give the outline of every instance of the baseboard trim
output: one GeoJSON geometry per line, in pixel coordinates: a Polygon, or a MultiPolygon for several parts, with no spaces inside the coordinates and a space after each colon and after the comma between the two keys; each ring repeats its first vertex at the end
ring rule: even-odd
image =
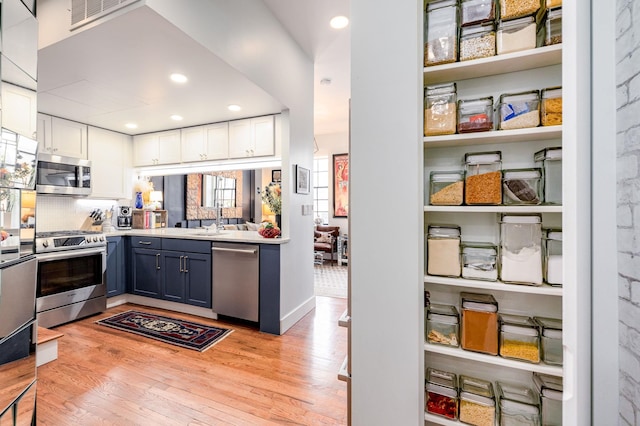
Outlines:
{"type": "Polygon", "coordinates": [[[113,297],[108,299],[107,304],[108,308],[121,305],[127,303],[135,304],[178,312],[202,317],[212,319],[217,319],[217,314],[208,308],[203,308],[180,303],[173,302],[146,297],[132,294],[124,294],[119,296],[113,297]],[[111,299],[115,299],[113,305],[111,299]]]}
{"type": "Polygon", "coordinates": [[[280,334],[283,334],[296,323],[315,308],[316,304],[316,300],[315,296],[312,296],[289,313],[283,317],[280,321],[280,334]]]}

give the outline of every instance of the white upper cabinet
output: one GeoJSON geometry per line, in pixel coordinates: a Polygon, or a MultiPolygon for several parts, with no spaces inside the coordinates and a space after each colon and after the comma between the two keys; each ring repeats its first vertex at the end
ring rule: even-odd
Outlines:
{"type": "Polygon", "coordinates": [[[130,198],[132,193],[132,137],[127,135],[89,126],[88,131],[88,148],[89,158],[92,162],[91,168],[92,182],[91,198],[130,198]]]}
{"type": "Polygon", "coordinates": [[[80,123],[55,117],[48,116],[44,114],[38,114],[37,123],[37,137],[38,141],[41,145],[41,152],[76,158],[88,159],[87,146],[87,125],[80,123]]]}
{"type": "Polygon", "coordinates": [[[36,139],[37,127],[37,92],[3,81],[1,90],[2,108],[2,127],[32,139],[36,139]]]}
{"type": "Polygon", "coordinates": [[[238,120],[229,122],[229,158],[240,158],[258,156],[269,156],[275,154],[274,120],[273,116],[260,117],[242,120],[238,120]]]}
{"type": "Polygon", "coordinates": [[[229,157],[229,127],[227,122],[204,126],[182,129],[181,134],[181,147],[182,155],[181,157],[183,162],[189,162],[226,159],[229,157]]]}
{"type": "Polygon", "coordinates": [[[181,159],[180,129],[168,131],[134,136],[133,141],[133,154],[134,158],[133,163],[134,166],[145,166],[167,164],[180,163],[181,159]]]}

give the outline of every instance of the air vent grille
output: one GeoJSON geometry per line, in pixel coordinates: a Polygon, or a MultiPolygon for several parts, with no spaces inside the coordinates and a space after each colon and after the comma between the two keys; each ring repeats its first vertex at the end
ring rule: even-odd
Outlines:
{"type": "Polygon", "coordinates": [[[95,20],[140,0],[72,0],[71,17],[71,30],[75,29],[85,24],[95,20]]]}

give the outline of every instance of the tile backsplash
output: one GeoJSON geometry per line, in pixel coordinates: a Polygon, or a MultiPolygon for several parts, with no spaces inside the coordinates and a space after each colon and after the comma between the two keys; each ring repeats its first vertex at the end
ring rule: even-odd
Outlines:
{"type": "Polygon", "coordinates": [[[66,230],[76,230],[81,229],[88,217],[91,211],[95,209],[109,210],[113,207],[115,213],[118,203],[114,200],[100,200],[81,198],[76,198],[65,196],[55,196],[38,194],[36,204],[36,232],[46,232],[66,230]]]}

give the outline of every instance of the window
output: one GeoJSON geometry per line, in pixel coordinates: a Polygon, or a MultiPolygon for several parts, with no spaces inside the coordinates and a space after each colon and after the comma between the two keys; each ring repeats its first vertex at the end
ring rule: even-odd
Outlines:
{"type": "Polygon", "coordinates": [[[328,200],[329,196],[328,191],[328,157],[314,157],[313,172],[313,186],[314,208],[314,214],[315,218],[321,218],[324,224],[328,224],[329,212],[329,204],[328,200]]]}
{"type": "Polygon", "coordinates": [[[203,203],[203,207],[214,208],[218,206],[225,208],[236,207],[236,179],[221,176],[207,175],[203,175],[202,195],[203,203]]]}

